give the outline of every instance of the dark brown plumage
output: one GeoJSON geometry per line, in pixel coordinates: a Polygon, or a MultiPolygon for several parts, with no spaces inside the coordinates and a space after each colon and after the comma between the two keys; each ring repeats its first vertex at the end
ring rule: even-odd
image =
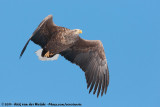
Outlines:
{"type": "Polygon", "coordinates": [[[57,26],[56,26],[52,20],[52,15],[49,15],[44,19],[33,33],[29,40],[27,42],[22,51],[20,55],[20,57],[22,56],[30,40],[39,45],[40,45],[43,50],[41,54],[42,57],[48,57],[46,58],[54,57],[54,55],[59,54],[63,56],[68,60],[73,63],[74,63],[80,67],[85,73],[86,78],[87,82],[87,88],[91,87],[90,88],[89,93],[94,89],[94,94],[95,94],[97,90],[97,96],[98,98],[100,91],[101,93],[101,97],[105,91],[105,93],[107,92],[107,88],[109,84],[109,74],[108,67],[107,63],[103,46],[100,40],[85,40],[80,38],[79,35],[82,31],[78,29],[72,30],[63,27],[57,26]]]}

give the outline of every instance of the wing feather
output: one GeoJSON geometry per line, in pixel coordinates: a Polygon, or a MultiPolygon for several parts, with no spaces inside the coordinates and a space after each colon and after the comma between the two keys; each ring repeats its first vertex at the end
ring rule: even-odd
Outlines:
{"type": "Polygon", "coordinates": [[[109,84],[109,74],[108,67],[105,55],[103,46],[101,42],[101,41],[94,40],[94,41],[85,40],[80,38],[75,45],[64,51],[60,53],[63,56],[68,60],[77,65],[80,66],[80,67],[85,73],[87,84],[87,88],[89,88],[90,86],[89,93],[93,90],[94,87],[94,91],[93,94],[95,94],[96,92],[97,91],[97,97],[98,97],[100,92],[102,97],[104,90],[106,94],[106,92],[109,84]]]}
{"type": "Polygon", "coordinates": [[[22,56],[30,40],[34,42],[34,43],[39,45],[43,48],[48,42],[54,34],[56,30],[56,26],[53,21],[53,19],[52,21],[53,17],[52,15],[48,15],[39,25],[33,33],[32,35],[27,42],[24,47],[22,51],[21,52],[20,57],[22,56]]]}

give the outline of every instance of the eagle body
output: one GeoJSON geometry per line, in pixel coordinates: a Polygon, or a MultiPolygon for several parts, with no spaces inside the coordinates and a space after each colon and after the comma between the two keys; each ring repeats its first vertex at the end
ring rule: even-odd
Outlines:
{"type": "Polygon", "coordinates": [[[83,32],[79,29],[77,29],[71,30],[67,28],[58,26],[54,23],[52,19],[53,19],[52,15],[49,15],[41,22],[27,42],[24,47],[20,55],[20,57],[22,56],[30,40],[43,48],[39,50],[35,53],[39,56],[39,59],[44,60],[55,60],[58,58],[59,54],[71,62],[79,66],[85,73],[86,78],[87,82],[87,88],[91,87],[90,88],[89,93],[94,89],[93,93],[94,95],[97,91],[97,98],[99,95],[101,91],[101,97],[105,91],[105,93],[107,92],[107,88],[109,84],[109,72],[106,58],[102,42],[99,40],[85,40],[79,37],[79,34],[83,32]]]}
{"type": "MultiPolygon", "coordinates": [[[[77,40],[78,42],[79,36],[77,35],[73,35],[74,31],[71,30],[63,27],[58,26],[54,26],[54,28],[53,26],[50,32],[49,32],[45,30],[40,31],[40,33],[50,35],[52,36],[47,41],[45,44],[45,45],[42,46],[43,49],[42,54],[42,58],[49,50],[50,54],[54,54],[54,55],[59,53],[75,44],[76,42],[77,40]]],[[[37,37],[33,38],[33,40],[31,39],[33,42],[38,40],[35,38],[37,37]]],[[[54,56],[52,55],[50,56],[48,57],[50,57],[54,56]]]]}

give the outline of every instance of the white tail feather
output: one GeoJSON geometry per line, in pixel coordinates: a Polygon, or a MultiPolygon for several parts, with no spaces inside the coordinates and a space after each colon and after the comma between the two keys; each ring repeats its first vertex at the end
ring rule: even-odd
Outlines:
{"type": "Polygon", "coordinates": [[[46,61],[57,60],[59,56],[59,54],[57,54],[50,58],[44,57],[41,56],[41,54],[43,50],[44,49],[39,49],[39,50],[35,52],[39,59],[39,60],[46,61]]]}

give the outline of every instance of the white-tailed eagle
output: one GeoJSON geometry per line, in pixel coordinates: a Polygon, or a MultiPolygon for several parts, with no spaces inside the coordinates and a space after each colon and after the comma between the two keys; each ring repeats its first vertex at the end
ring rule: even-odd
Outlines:
{"type": "Polygon", "coordinates": [[[82,33],[82,30],[78,29],[71,30],[66,28],[55,25],[55,23],[51,20],[53,19],[52,15],[49,15],[42,21],[27,42],[24,47],[20,55],[20,57],[22,56],[30,40],[41,47],[43,49],[38,50],[36,53],[39,57],[40,60],[53,60],[57,59],[59,54],[64,57],[71,62],[77,65],[85,72],[85,76],[87,81],[87,88],[91,87],[90,88],[89,93],[91,92],[94,87],[94,91],[93,94],[95,94],[97,90],[97,96],[98,98],[100,91],[101,93],[101,97],[105,91],[105,93],[107,92],[107,88],[109,84],[109,72],[106,58],[103,46],[100,40],[85,40],[79,37],[79,34],[82,33]]]}

